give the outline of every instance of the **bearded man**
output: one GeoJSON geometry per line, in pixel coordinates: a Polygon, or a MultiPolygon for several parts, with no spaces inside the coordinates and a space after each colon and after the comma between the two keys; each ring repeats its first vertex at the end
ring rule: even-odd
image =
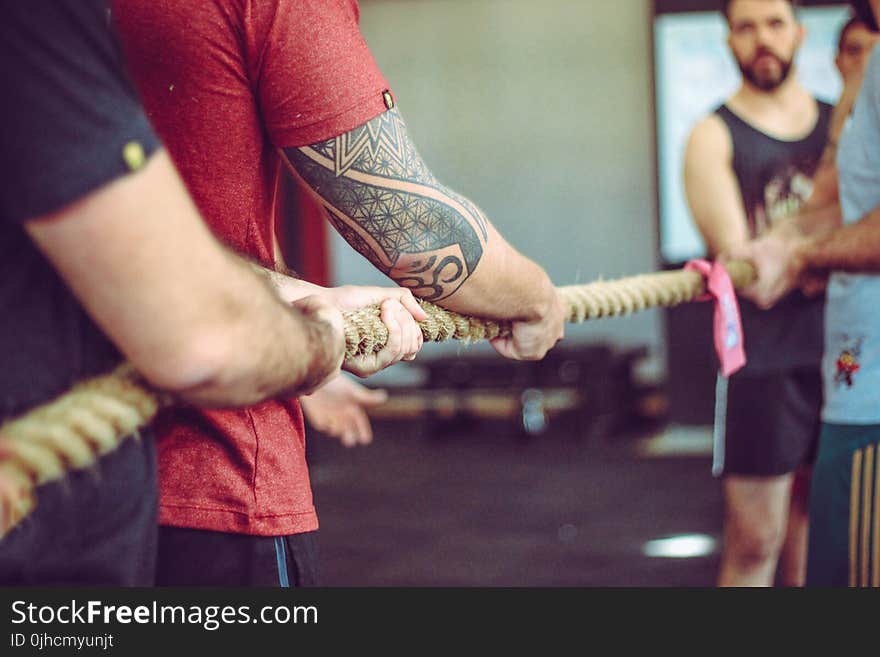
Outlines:
{"type": "MultiPolygon", "coordinates": [[[[773,585],[779,567],[779,582],[790,587],[804,584],[808,522],[809,479],[820,428],[823,297],[809,298],[796,290],[769,312],[743,299],[742,306],[745,345],[749,358],[747,366],[729,379],[719,375],[716,396],[714,475],[722,477],[724,504],[724,536],[718,585],[773,585]]],[[[810,196],[827,139],[832,107],[817,100],[796,81],[794,60],[806,34],[796,15],[795,1],[783,0],[726,0],[721,7],[729,27],[727,42],[743,78],[738,91],[693,128],[685,154],[685,189],[692,214],[712,257],[753,239],[798,212],[810,196]]]]}

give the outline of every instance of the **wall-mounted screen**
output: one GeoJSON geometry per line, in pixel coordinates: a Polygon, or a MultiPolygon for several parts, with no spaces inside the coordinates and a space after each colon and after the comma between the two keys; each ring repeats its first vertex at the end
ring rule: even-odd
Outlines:
{"type": "MultiPolygon", "coordinates": [[[[727,24],[717,8],[721,2],[658,2],[655,7],[654,26],[655,54],[655,79],[659,189],[660,253],[664,263],[675,264],[706,255],[703,242],[692,221],[684,194],[682,174],[684,149],[688,135],[696,122],[735,92],[740,82],[740,74],[726,44],[727,24]],[[706,11],[680,11],[681,4],[691,7],[706,5],[706,11]]],[[[798,9],[800,20],[806,26],[807,36],[796,61],[797,74],[803,85],[822,100],[835,103],[843,86],[834,63],[839,31],[850,15],[847,4],[829,4],[819,6],[804,6],[798,9]]]]}

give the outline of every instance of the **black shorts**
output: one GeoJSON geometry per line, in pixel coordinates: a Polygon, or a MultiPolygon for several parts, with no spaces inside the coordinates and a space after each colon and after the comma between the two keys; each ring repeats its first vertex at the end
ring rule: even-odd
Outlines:
{"type": "Polygon", "coordinates": [[[159,529],[159,549],[157,569],[157,586],[224,586],[301,587],[318,585],[318,553],[316,532],[274,537],[257,536],[163,526],[159,529]]]}
{"type": "Polygon", "coordinates": [[[96,467],[71,473],[63,479],[37,488],[37,508],[0,542],[0,584],[10,586],[152,586],[154,582],[158,527],[156,454],[151,432],[142,431],[140,439],[128,439],[115,451],[101,458],[96,467]]]}
{"type": "Polygon", "coordinates": [[[822,390],[821,374],[819,368],[800,368],[766,375],[732,376],[728,380],[719,375],[716,394],[715,433],[713,471],[714,475],[731,474],[761,476],[774,476],[795,472],[799,467],[812,465],[815,459],[821,422],[822,390]]]}

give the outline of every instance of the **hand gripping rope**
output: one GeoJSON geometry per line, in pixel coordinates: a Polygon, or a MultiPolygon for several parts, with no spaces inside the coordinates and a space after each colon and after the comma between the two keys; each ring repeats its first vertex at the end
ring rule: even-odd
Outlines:
{"type": "MultiPolygon", "coordinates": [[[[87,468],[150,422],[161,407],[173,404],[172,396],[152,389],[129,364],[123,364],[111,373],[83,381],[63,395],[3,424],[0,428],[0,538],[36,508],[36,487],[62,478],[68,471],[87,468]]],[[[640,275],[616,280],[556,288],[568,310],[567,321],[574,323],[595,319],[619,316],[654,307],[669,307],[701,299],[707,293],[707,280],[701,272],[687,269],[640,275]]],[[[420,325],[425,341],[439,342],[454,339],[469,342],[510,335],[511,323],[467,317],[423,301],[422,306],[428,316],[420,325]]],[[[346,355],[355,356],[382,350],[387,339],[387,330],[381,321],[378,305],[344,313],[345,325],[346,355]]],[[[753,283],[757,273],[749,262],[732,261],[725,265],[735,288],[741,289],[753,283]]]]}

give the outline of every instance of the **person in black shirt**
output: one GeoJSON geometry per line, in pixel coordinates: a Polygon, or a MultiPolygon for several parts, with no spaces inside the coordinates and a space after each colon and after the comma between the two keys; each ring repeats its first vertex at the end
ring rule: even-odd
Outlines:
{"type": "MultiPolygon", "coordinates": [[[[105,372],[126,357],[151,384],[177,394],[185,402],[209,406],[248,406],[272,395],[296,395],[312,390],[340,370],[344,347],[341,312],[317,298],[304,299],[297,308],[285,307],[252,268],[219,245],[201,220],[166,153],[161,148],[126,77],[117,45],[108,26],[106,4],[96,0],[36,0],[7,4],[0,27],[0,68],[5,82],[0,131],[0,311],[0,422],[61,394],[78,379],[105,372]]],[[[98,472],[79,472],[39,489],[36,512],[0,540],[0,585],[152,585],[157,523],[155,458],[149,430],[138,440],[130,440],[98,463],[98,472]]]]}

